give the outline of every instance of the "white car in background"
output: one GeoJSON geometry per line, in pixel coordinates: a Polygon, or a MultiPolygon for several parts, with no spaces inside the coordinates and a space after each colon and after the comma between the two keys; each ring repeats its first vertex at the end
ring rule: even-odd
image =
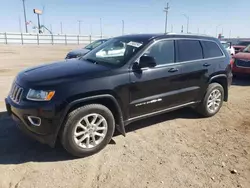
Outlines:
{"type": "Polygon", "coordinates": [[[235,50],[231,43],[231,42],[224,41],[220,41],[223,46],[228,52],[231,56],[235,55],[235,50]]]}

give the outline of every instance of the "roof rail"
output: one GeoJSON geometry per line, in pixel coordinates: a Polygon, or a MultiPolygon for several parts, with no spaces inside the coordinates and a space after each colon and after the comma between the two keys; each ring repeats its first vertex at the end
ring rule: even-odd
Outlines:
{"type": "Polygon", "coordinates": [[[211,36],[206,34],[202,34],[198,33],[199,34],[195,33],[172,33],[170,32],[165,34],[170,35],[184,35],[197,36],[202,36],[213,37],[211,36]]]}

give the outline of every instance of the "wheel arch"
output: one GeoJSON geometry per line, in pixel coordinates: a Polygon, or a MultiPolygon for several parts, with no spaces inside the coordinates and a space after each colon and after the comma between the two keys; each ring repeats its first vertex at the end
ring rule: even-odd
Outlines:
{"type": "Polygon", "coordinates": [[[222,85],[222,86],[224,90],[224,101],[226,101],[227,103],[228,99],[228,83],[227,76],[224,74],[219,74],[221,75],[217,75],[210,78],[209,83],[209,84],[213,83],[217,83],[221,85],[222,85]]]}
{"type": "Polygon", "coordinates": [[[100,104],[106,106],[113,114],[115,119],[116,129],[124,136],[126,135],[125,130],[123,118],[123,114],[119,104],[115,97],[109,94],[101,94],[103,95],[99,95],[82,98],[75,100],[69,103],[66,107],[63,114],[62,120],[59,127],[57,134],[62,130],[66,120],[68,113],[74,110],[79,107],[89,104],[100,104]]]}

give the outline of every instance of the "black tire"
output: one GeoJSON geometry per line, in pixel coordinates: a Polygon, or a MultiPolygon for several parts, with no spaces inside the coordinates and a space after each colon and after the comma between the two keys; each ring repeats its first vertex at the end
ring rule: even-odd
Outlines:
{"type": "Polygon", "coordinates": [[[212,83],[208,85],[207,91],[202,101],[197,108],[197,112],[203,116],[204,117],[210,117],[215,115],[220,109],[223,103],[224,99],[224,89],[220,84],[216,83],[212,83]],[[219,106],[216,111],[212,112],[208,109],[208,105],[207,105],[210,94],[215,90],[216,90],[216,89],[220,91],[221,95],[221,101],[219,106]]]}
{"type": "Polygon", "coordinates": [[[112,138],[115,128],[115,121],[112,112],[106,107],[102,105],[98,104],[91,104],[76,109],[68,114],[68,116],[66,120],[65,125],[61,134],[61,142],[63,146],[68,152],[74,156],[79,157],[83,157],[95,154],[101,150],[109,143],[112,138]],[[74,140],[74,132],[77,122],[78,122],[85,116],[92,113],[97,113],[101,115],[106,119],[107,125],[107,131],[106,135],[100,144],[99,144],[93,148],[83,148],[77,145],[75,141],[74,140]]]}

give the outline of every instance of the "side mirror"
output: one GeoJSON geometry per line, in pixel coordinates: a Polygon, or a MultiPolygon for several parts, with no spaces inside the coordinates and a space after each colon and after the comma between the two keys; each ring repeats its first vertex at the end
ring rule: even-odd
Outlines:
{"type": "Polygon", "coordinates": [[[142,56],[140,59],[139,63],[139,67],[142,68],[147,68],[145,67],[151,68],[156,66],[156,62],[154,57],[150,56],[142,56]]]}

